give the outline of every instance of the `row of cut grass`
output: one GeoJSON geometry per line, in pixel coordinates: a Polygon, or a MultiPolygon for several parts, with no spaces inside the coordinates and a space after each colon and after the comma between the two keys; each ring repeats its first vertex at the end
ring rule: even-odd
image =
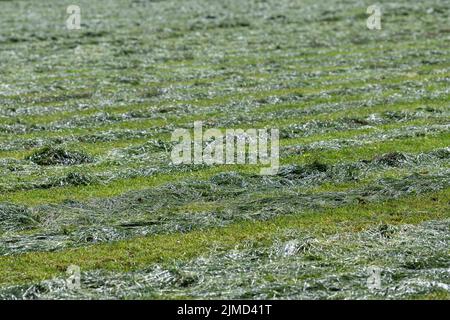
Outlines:
{"type": "Polygon", "coordinates": [[[186,260],[203,254],[207,254],[210,249],[218,245],[225,249],[231,249],[245,241],[257,241],[262,245],[269,245],[273,236],[283,230],[290,229],[308,230],[309,233],[324,234],[332,234],[346,232],[357,232],[379,223],[394,224],[414,224],[429,220],[449,218],[450,214],[448,204],[450,200],[450,188],[440,192],[409,197],[377,203],[363,204],[323,210],[299,212],[298,214],[278,217],[269,221],[257,222],[239,222],[223,228],[212,228],[206,231],[195,231],[185,234],[158,235],[56,252],[39,252],[20,255],[0,257],[0,285],[7,285],[34,282],[62,275],[68,266],[74,264],[80,266],[83,271],[95,269],[111,270],[124,272],[144,268],[154,263],[163,263],[181,259],[186,260]]]}
{"type": "MultiPolygon", "coordinates": [[[[155,174],[154,176],[115,180],[106,185],[74,186],[49,189],[39,189],[27,191],[19,191],[0,195],[0,202],[5,201],[30,205],[35,205],[49,203],[59,203],[67,199],[78,200],[101,197],[101,198],[115,196],[133,190],[140,190],[175,181],[192,178],[200,180],[209,178],[213,175],[222,172],[233,170],[241,172],[254,173],[259,172],[259,166],[249,165],[224,165],[210,167],[198,171],[182,172],[173,172],[166,174],[155,174]]],[[[443,133],[435,136],[415,137],[406,139],[385,141],[358,147],[348,147],[337,150],[329,150],[317,152],[306,152],[300,155],[294,155],[280,159],[281,165],[294,164],[302,164],[309,163],[315,160],[324,163],[331,164],[344,161],[355,161],[365,159],[370,159],[377,155],[390,152],[403,152],[414,153],[425,152],[440,148],[448,147],[450,139],[450,133],[443,133]]]]}

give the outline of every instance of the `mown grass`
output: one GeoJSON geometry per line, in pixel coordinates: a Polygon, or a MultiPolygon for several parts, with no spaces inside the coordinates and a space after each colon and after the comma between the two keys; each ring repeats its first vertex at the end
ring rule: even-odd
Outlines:
{"type": "MultiPolygon", "coordinates": [[[[371,258],[365,255],[364,246],[387,244],[370,238],[370,231],[395,229],[401,242],[402,226],[434,220],[408,235],[437,231],[440,236],[450,213],[448,179],[449,70],[448,5],[444,0],[383,2],[383,30],[368,30],[365,26],[366,6],[337,0],[330,3],[291,0],[230,2],[212,1],[199,5],[198,0],[140,1],[79,0],[85,22],[80,32],[71,32],[61,27],[63,10],[54,10],[62,4],[51,3],[17,6],[16,2],[4,1],[0,13],[0,78],[0,246],[0,297],[5,285],[24,284],[23,289],[10,291],[14,298],[23,298],[20,292],[37,292],[36,299],[47,287],[36,282],[64,274],[68,265],[77,264],[98,283],[99,292],[108,287],[108,279],[95,272],[108,269],[124,281],[123,288],[134,286],[125,272],[164,265],[176,275],[183,265],[196,266],[196,258],[203,256],[222,267],[228,254],[265,255],[291,231],[300,242],[306,234],[323,238],[329,249],[345,250],[347,260],[359,252],[362,264],[354,269],[330,257],[325,274],[320,274],[325,297],[351,298],[326,287],[326,280],[341,275],[338,292],[345,284],[346,271],[357,275],[371,258]],[[190,128],[197,119],[208,128],[280,128],[281,137],[281,174],[261,179],[258,166],[246,165],[171,167],[167,148],[171,132],[178,127],[190,128]],[[48,146],[68,153],[66,162],[29,158],[48,146]],[[87,163],[71,162],[78,152],[86,154],[87,163]],[[349,233],[359,241],[337,242],[349,233]]],[[[432,284],[446,281],[443,267],[449,258],[442,255],[442,246],[448,239],[429,238],[440,254],[419,238],[405,268],[402,264],[402,246],[395,247],[400,261],[383,256],[383,246],[366,254],[375,254],[384,269],[396,268],[408,281],[431,280],[411,295],[397,293],[395,280],[385,289],[395,297],[449,299],[448,291],[432,284]]],[[[244,269],[249,284],[263,272],[268,296],[288,298],[319,273],[298,270],[307,260],[273,260],[273,268],[264,269],[264,259],[230,267],[233,272],[244,269]],[[283,295],[275,286],[286,286],[293,290],[283,295]]],[[[202,297],[231,288],[224,282],[214,288],[179,288],[167,295],[156,294],[150,285],[140,298],[163,298],[202,297]]],[[[246,298],[262,297],[258,290],[243,282],[246,298]]],[[[198,270],[198,277],[210,277],[212,273],[198,270]]],[[[110,297],[128,298],[127,294],[116,293],[110,297]]],[[[324,264],[319,262],[311,267],[316,270],[324,264]]]]}
{"type": "MultiPolygon", "coordinates": [[[[58,203],[67,200],[85,200],[90,198],[103,197],[109,197],[121,194],[131,190],[140,190],[151,187],[178,180],[195,178],[201,180],[209,178],[215,174],[232,170],[249,173],[258,173],[259,166],[249,165],[222,165],[204,169],[200,171],[185,172],[174,172],[166,174],[155,174],[154,176],[117,180],[105,185],[101,185],[66,187],[58,188],[56,194],[54,189],[40,190],[41,189],[15,192],[0,195],[0,201],[5,201],[30,205],[35,205],[47,203],[58,203]]],[[[358,147],[349,147],[336,150],[317,152],[305,152],[304,154],[291,156],[281,159],[281,165],[294,164],[302,164],[320,160],[320,162],[329,164],[336,163],[345,159],[348,161],[353,161],[373,158],[376,155],[394,151],[415,153],[429,151],[435,149],[447,147],[450,137],[450,133],[443,133],[436,136],[424,137],[417,137],[399,140],[386,141],[379,143],[370,144],[366,146],[358,147]]]]}
{"type": "Polygon", "coordinates": [[[326,234],[332,234],[344,232],[356,232],[377,224],[414,224],[429,220],[449,218],[450,214],[449,206],[450,196],[450,190],[440,192],[371,204],[328,209],[319,212],[313,211],[300,212],[295,215],[279,217],[270,221],[258,222],[242,222],[223,228],[213,228],[207,231],[196,231],[185,234],[158,235],[145,238],[136,238],[131,240],[67,250],[62,252],[38,253],[30,253],[21,255],[0,257],[2,268],[0,272],[0,285],[6,285],[30,282],[34,282],[63,274],[69,265],[74,264],[80,266],[82,270],[103,269],[123,272],[144,268],[153,263],[162,263],[181,259],[186,260],[206,253],[217,245],[225,249],[231,249],[246,241],[256,241],[263,245],[268,245],[271,241],[271,236],[283,229],[307,229],[309,233],[326,234]]]}
{"type": "MultiPolygon", "coordinates": [[[[324,85],[324,81],[335,80],[342,80],[342,75],[333,75],[325,77],[321,77],[315,81],[317,86],[288,89],[268,90],[263,93],[259,92],[248,92],[244,94],[235,94],[223,97],[212,99],[204,99],[192,101],[184,101],[185,104],[194,103],[199,107],[207,107],[211,105],[228,103],[230,101],[249,98],[260,99],[270,96],[290,94],[294,93],[297,94],[310,95],[334,90],[344,88],[351,88],[355,90],[376,84],[389,85],[401,83],[416,78],[419,83],[429,81],[431,81],[436,78],[444,78],[450,74],[447,72],[428,75],[416,75],[412,77],[408,75],[393,77],[387,77],[380,80],[379,75],[374,79],[355,80],[334,82],[330,84],[324,85]]],[[[95,109],[89,109],[85,110],[67,111],[43,115],[21,116],[21,122],[31,125],[45,124],[50,122],[68,120],[74,116],[79,117],[93,115],[100,111],[95,109]]],[[[108,112],[112,114],[119,114],[133,110],[138,111],[143,107],[139,105],[132,106],[106,108],[102,108],[101,112],[108,112]]],[[[8,123],[8,119],[0,119],[0,123],[8,123]]],[[[420,67],[416,72],[423,71],[420,67]]],[[[429,68],[422,68],[425,70],[429,70],[429,68]]],[[[165,105],[160,103],[160,106],[165,105]]]]}

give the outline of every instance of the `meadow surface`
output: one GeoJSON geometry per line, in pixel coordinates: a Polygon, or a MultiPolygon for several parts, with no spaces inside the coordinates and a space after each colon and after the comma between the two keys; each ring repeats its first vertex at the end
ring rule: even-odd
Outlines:
{"type": "Polygon", "coordinates": [[[332,0],[224,0],[130,0],[98,1],[76,0],[81,9],[81,30],[68,30],[65,24],[68,1],[0,0],[0,299],[76,298],[81,299],[172,299],[177,298],[320,299],[450,299],[450,4],[449,0],[382,1],[382,30],[369,30],[366,26],[368,1],[332,0]],[[261,176],[256,165],[172,165],[170,156],[172,132],[178,128],[192,129],[194,121],[203,121],[204,128],[279,128],[281,170],[274,176],[261,176]],[[68,288],[66,269],[72,264],[81,268],[81,288],[68,288]],[[380,287],[373,288],[368,283],[373,269],[380,270],[380,287]]]}

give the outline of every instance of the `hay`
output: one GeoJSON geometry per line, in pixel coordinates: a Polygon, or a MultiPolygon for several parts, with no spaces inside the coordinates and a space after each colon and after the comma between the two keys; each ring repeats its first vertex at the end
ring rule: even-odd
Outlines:
{"type": "Polygon", "coordinates": [[[54,147],[46,146],[36,151],[31,155],[25,158],[39,165],[44,166],[48,166],[61,165],[66,166],[84,164],[93,162],[93,159],[88,155],[82,152],[76,151],[69,151],[61,147],[54,147]]]}

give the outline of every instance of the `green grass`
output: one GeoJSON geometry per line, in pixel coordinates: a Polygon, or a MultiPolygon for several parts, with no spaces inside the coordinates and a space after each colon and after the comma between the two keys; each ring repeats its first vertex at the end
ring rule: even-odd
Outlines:
{"type": "MultiPolygon", "coordinates": [[[[260,168],[250,165],[225,165],[223,166],[217,166],[198,171],[183,173],[183,172],[163,174],[158,174],[148,177],[141,177],[121,180],[117,180],[105,185],[80,186],[72,187],[59,187],[57,193],[52,189],[43,190],[41,189],[8,193],[0,195],[0,201],[4,201],[31,205],[35,205],[47,203],[58,203],[68,199],[73,200],[85,200],[90,198],[109,197],[121,194],[131,190],[141,190],[147,188],[182,179],[190,179],[194,178],[200,180],[206,179],[220,172],[225,172],[229,170],[236,170],[248,173],[257,173],[260,168]]],[[[449,133],[444,133],[434,137],[428,137],[404,139],[400,140],[401,144],[396,140],[379,143],[370,144],[363,147],[353,147],[345,148],[336,151],[310,152],[297,156],[291,156],[287,158],[281,159],[281,164],[303,164],[319,159],[324,163],[332,164],[346,159],[346,161],[367,160],[372,158],[376,155],[394,151],[403,152],[414,152],[418,150],[424,152],[448,146],[449,133]]]]}
{"type": "Polygon", "coordinates": [[[284,229],[297,229],[320,234],[334,234],[340,232],[356,232],[381,223],[388,224],[416,224],[428,220],[449,218],[448,204],[450,200],[450,192],[447,190],[442,192],[380,203],[329,209],[319,212],[303,212],[296,215],[280,217],[270,221],[259,222],[239,223],[223,228],[216,228],[206,231],[199,231],[183,234],[160,235],[113,243],[68,250],[63,252],[37,253],[32,253],[15,256],[0,257],[2,268],[0,272],[0,284],[7,285],[18,283],[33,282],[60,275],[72,264],[80,266],[82,270],[103,269],[121,271],[128,271],[144,268],[153,263],[162,263],[180,259],[189,259],[207,253],[213,246],[218,244],[223,248],[232,248],[246,241],[257,241],[262,245],[268,245],[272,235],[284,229]]]}
{"type": "Polygon", "coordinates": [[[300,1],[208,1],[199,5],[199,0],[137,1],[78,0],[82,13],[82,30],[72,32],[64,28],[65,5],[53,0],[38,4],[4,0],[0,12],[0,202],[0,298],[14,298],[215,298],[448,299],[446,268],[450,262],[446,250],[449,213],[449,69],[448,1],[437,0],[382,2],[382,30],[369,30],[365,26],[367,3],[300,1]],[[258,165],[171,166],[169,141],[174,128],[192,128],[194,121],[203,121],[205,128],[276,128],[280,130],[280,174],[261,178],[258,165]],[[365,283],[365,269],[375,263],[385,270],[383,292],[370,293],[365,283]],[[83,291],[73,292],[64,287],[65,270],[69,264],[78,264],[83,272],[83,291]],[[44,147],[56,148],[68,159],[29,158],[44,147]],[[298,254],[285,256],[282,251],[294,243],[300,245],[298,254]],[[151,280],[160,270],[170,277],[169,284],[151,280]],[[81,152],[89,161],[73,161],[81,152]]]}

